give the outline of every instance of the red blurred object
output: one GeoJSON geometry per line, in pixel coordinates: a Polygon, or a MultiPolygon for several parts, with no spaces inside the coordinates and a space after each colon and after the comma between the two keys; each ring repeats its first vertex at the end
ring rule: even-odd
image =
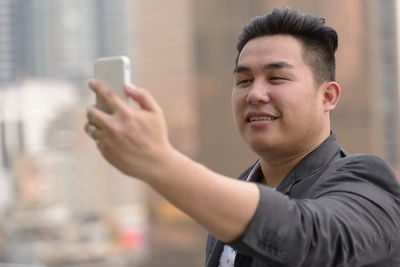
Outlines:
{"type": "Polygon", "coordinates": [[[144,231],[139,229],[125,229],[120,232],[119,239],[119,243],[120,245],[123,249],[132,251],[137,250],[141,248],[145,245],[146,240],[146,236],[144,231]]]}

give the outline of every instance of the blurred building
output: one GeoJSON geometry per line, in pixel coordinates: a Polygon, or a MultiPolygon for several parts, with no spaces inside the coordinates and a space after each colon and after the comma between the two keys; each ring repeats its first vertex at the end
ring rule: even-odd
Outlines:
{"type": "Polygon", "coordinates": [[[82,88],[80,93],[88,95],[84,82],[93,75],[92,66],[94,59],[101,56],[120,55],[131,55],[132,43],[131,34],[133,26],[129,17],[131,1],[127,0],[117,0],[113,1],[101,0],[73,0],[69,1],[55,0],[0,0],[0,90],[2,85],[18,83],[26,78],[53,79],[67,81],[82,88]]]}
{"type": "Polygon", "coordinates": [[[96,57],[124,54],[130,56],[133,45],[131,37],[132,25],[129,16],[131,1],[125,0],[108,1],[104,0],[53,1],[45,0],[0,0],[0,175],[4,196],[0,198],[1,232],[0,240],[7,244],[5,257],[0,250],[0,262],[26,263],[41,262],[53,266],[60,264],[85,263],[89,266],[122,266],[128,261],[134,263],[143,258],[147,247],[147,224],[148,212],[145,203],[143,184],[125,177],[103,160],[83,130],[86,106],[94,102],[85,81],[93,75],[92,64],[96,57]]]}
{"type": "MultiPolygon", "coordinates": [[[[56,118],[62,116],[68,107],[64,103],[66,91],[70,94],[84,95],[84,98],[76,96],[73,101],[75,105],[82,103],[86,105],[93,102],[93,97],[85,84],[86,80],[93,76],[92,68],[93,60],[98,57],[122,54],[130,56],[132,48],[131,30],[133,26],[130,21],[131,1],[125,0],[108,1],[104,0],[73,0],[69,1],[55,0],[34,0],[30,1],[16,0],[0,0],[0,92],[2,92],[0,100],[0,163],[3,168],[10,169],[15,155],[26,153],[35,153],[39,155],[50,148],[60,152],[70,148],[75,144],[65,140],[77,129],[68,128],[68,122],[65,117],[56,118]],[[51,79],[54,83],[26,82],[35,79],[51,79]],[[65,90],[65,83],[72,86],[65,90]]],[[[117,190],[113,195],[123,197],[127,194],[122,194],[117,190]]],[[[83,121],[78,130],[82,131],[83,121]]],[[[84,112],[80,115],[84,118],[84,112]]]]}
{"type": "Polygon", "coordinates": [[[382,156],[395,168],[400,172],[400,120],[399,116],[400,110],[399,106],[400,102],[399,79],[399,36],[400,30],[396,11],[399,7],[399,1],[367,1],[363,3],[365,10],[368,17],[364,27],[366,42],[366,49],[363,56],[364,60],[364,69],[367,74],[364,81],[369,93],[370,102],[362,104],[368,112],[369,122],[367,132],[370,132],[370,145],[368,149],[382,156]]]}

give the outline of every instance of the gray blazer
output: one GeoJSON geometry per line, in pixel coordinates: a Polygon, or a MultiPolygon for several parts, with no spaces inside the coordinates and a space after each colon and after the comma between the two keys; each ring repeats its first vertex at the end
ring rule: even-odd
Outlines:
{"type": "MultiPolygon", "coordinates": [[[[229,245],[238,251],[234,266],[253,267],[282,267],[330,267],[400,267],[400,184],[390,167],[381,159],[375,156],[361,154],[349,156],[338,144],[333,133],[323,144],[304,158],[285,178],[275,191],[258,183],[261,194],[259,204],[247,230],[240,239],[229,245]]],[[[206,249],[206,267],[217,267],[224,244],[209,234],[206,249]]],[[[239,178],[245,180],[252,168],[248,168],[239,178]]]]}

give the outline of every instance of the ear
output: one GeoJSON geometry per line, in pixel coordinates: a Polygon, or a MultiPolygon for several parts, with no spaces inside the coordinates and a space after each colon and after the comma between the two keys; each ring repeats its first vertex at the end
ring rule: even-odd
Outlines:
{"type": "Polygon", "coordinates": [[[332,82],[327,83],[323,89],[323,99],[324,111],[328,112],[333,110],[336,106],[340,98],[341,93],[341,89],[338,83],[332,81],[332,82]]]}

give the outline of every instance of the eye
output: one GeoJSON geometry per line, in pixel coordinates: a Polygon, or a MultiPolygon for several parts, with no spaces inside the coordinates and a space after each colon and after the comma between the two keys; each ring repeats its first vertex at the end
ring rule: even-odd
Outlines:
{"type": "Polygon", "coordinates": [[[285,80],[287,79],[282,77],[276,76],[272,76],[274,77],[270,77],[270,80],[285,80]]]}
{"type": "Polygon", "coordinates": [[[280,76],[271,76],[269,79],[270,83],[274,85],[279,85],[285,83],[287,80],[288,82],[288,79],[284,77],[280,76]]]}
{"type": "Polygon", "coordinates": [[[240,85],[246,84],[252,82],[252,80],[250,79],[242,79],[244,80],[239,80],[236,84],[237,86],[240,85]]]}

